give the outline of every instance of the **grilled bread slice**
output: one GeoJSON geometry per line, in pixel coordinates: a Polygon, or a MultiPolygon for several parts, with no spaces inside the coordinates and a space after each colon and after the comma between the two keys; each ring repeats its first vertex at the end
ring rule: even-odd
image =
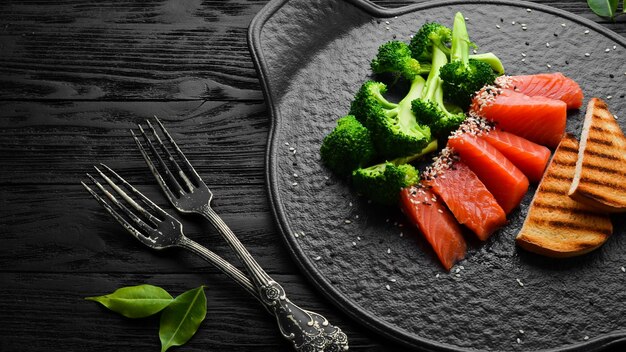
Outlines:
{"type": "Polygon", "coordinates": [[[592,98],[588,104],[582,134],[575,175],[568,194],[574,199],[594,207],[599,211],[613,213],[626,211],[626,138],[614,117],[609,111],[606,103],[598,98],[592,98]]]}
{"type": "Polygon", "coordinates": [[[568,196],[568,191],[575,172],[576,161],[578,157],[578,142],[574,136],[568,133],[564,136],[553,157],[534,196],[524,223],[516,239],[516,243],[526,250],[550,257],[570,257],[585,254],[599,247],[608,239],[612,232],[612,224],[608,215],[598,213],[591,210],[587,205],[577,202],[568,196]]]}

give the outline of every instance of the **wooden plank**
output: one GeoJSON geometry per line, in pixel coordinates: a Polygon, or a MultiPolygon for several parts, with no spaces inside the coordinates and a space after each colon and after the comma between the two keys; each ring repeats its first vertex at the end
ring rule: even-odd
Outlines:
{"type": "Polygon", "coordinates": [[[246,41],[247,25],[267,1],[232,1],[226,4],[221,1],[198,1],[96,2],[67,0],[52,3],[37,1],[3,1],[0,5],[0,99],[162,99],[261,100],[260,86],[250,56],[246,41]]]}
{"type": "MultiPolygon", "coordinates": [[[[0,248],[0,271],[57,272],[128,272],[146,273],[165,272],[182,272],[192,270],[200,270],[213,273],[218,271],[202,260],[183,250],[170,250],[158,252],[143,246],[110,217],[104,210],[80,185],[20,186],[0,186],[0,229],[2,241],[0,248]]],[[[294,273],[298,272],[274,224],[264,186],[213,186],[214,196],[213,208],[218,212],[262,266],[270,273],[294,273]]],[[[187,236],[210,248],[239,267],[240,263],[226,243],[205,219],[195,216],[180,216],[169,204],[155,183],[137,187],[140,191],[182,221],[187,236]]]]}
{"type": "MultiPolygon", "coordinates": [[[[180,350],[189,351],[293,351],[279,334],[274,321],[261,307],[259,303],[242,290],[214,275],[205,273],[140,275],[130,274],[48,274],[0,273],[0,311],[2,311],[3,327],[0,331],[0,351],[49,351],[52,345],[54,350],[73,351],[81,350],[94,352],[127,350],[153,352],[159,350],[158,318],[128,319],[111,312],[94,302],[84,301],[84,297],[109,293],[120,287],[148,283],[163,287],[174,295],[203,284],[207,285],[207,316],[196,335],[180,350]]],[[[295,275],[279,275],[275,278],[282,282],[290,298],[299,305],[318,312],[349,333],[351,351],[384,351],[377,341],[318,296],[311,286],[295,275]]]]}
{"type": "Polygon", "coordinates": [[[132,181],[140,180],[144,183],[149,172],[128,131],[155,115],[160,117],[203,178],[212,184],[264,184],[264,160],[269,124],[269,118],[262,102],[222,102],[184,101],[179,102],[0,102],[0,164],[3,168],[0,178],[0,184],[42,184],[46,183],[73,184],[96,164],[102,162],[116,168],[132,181]]]}

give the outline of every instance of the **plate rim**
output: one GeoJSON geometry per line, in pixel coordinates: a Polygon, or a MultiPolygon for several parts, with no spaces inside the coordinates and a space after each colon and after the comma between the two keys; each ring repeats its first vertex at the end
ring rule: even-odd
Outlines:
{"type": "MultiPolygon", "coordinates": [[[[474,350],[423,338],[382,320],[355,303],[339,290],[335,289],[330,281],[319,272],[311,260],[304,252],[292,235],[279,198],[275,160],[276,145],[275,141],[277,126],[281,118],[274,104],[274,100],[268,82],[269,76],[261,45],[261,33],[264,25],[270,18],[291,0],[270,0],[255,16],[248,27],[247,40],[254,66],[259,78],[265,102],[270,113],[270,125],[265,156],[265,173],[266,187],[274,220],[293,260],[306,277],[318,291],[338,309],[360,325],[386,338],[412,349],[420,348],[435,351],[461,352],[474,350]]],[[[383,7],[366,0],[335,0],[349,3],[374,17],[387,18],[430,8],[463,4],[490,5],[504,5],[543,11],[583,25],[626,47],[626,38],[586,18],[551,6],[525,1],[503,0],[435,0],[394,8],[383,7]]],[[[567,346],[541,351],[558,352],[596,351],[626,342],[626,330],[619,332],[619,330],[585,342],[580,342],[567,346]]]]}

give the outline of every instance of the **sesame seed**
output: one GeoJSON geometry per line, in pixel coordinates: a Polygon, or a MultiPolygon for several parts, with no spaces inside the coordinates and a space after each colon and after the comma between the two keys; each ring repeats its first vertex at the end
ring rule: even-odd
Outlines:
{"type": "Polygon", "coordinates": [[[294,237],[298,238],[299,236],[299,234],[298,233],[294,233],[294,237]]]}
{"type": "Polygon", "coordinates": [[[605,53],[606,51],[607,53],[611,51],[610,50],[612,49],[609,48],[605,49],[605,53]]]}
{"type": "Polygon", "coordinates": [[[321,258],[321,256],[317,256],[313,258],[315,261],[319,261],[321,258]]]}
{"type": "Polygon", "coordinates": [[[520,328],[519,332],[520,334],[524,334],[524,330],[521,330],[520,328]]]}
{"type": "Polygon", "coordinates": [[[440,277],[440,274],[436,274],[435,277],[438,278],[440,277]]]}
{"type": "Polygon", "coordinates": [[[401,231],[399,235],[401,237],[403,237],[403,233],[401,231]]]}
{"type": "Polygon", "coordinates": [[[526,31],[527,29],[528,28],[524,26],[523,25],[522,30],[526,31]]]}
{"type": "Polygon", "coordinates": [[[614,115],[614,119],[617,120],[618,118],[618,116],[616,115],[614,115]]]}
{"type": "Polygon", "coordinates": [[[521,344],[521,340],[522,339],[518,338],[516,340],[518,344],[521,344]]]}
{"type": "Polygon", "coordinates": [[[390,278],[389,281],[393,283],[397,282],[397,279],[393,278],[390,278]]]}
{"type": "Polygon", "coordinates": [[[500,29],[501,28],[500,25],[496,25],[496,28],[500,29]]]}
{"type": "Polygon", "coordinates": [[[546,64],[547,68],[551,68],[552,66],[550,64],[546,64]]]}
{"type": "Polygon", "coordinates": [[[517,22],[513,21],[511,23],[512,25],[516,25],[514,24],[517,22]]]}
{"type": "Polygon", "coordinates": [[[465,21],[469,21],[469,18],[467,17],[465,17],[465,21]]]}
{"type": "Polygon", "coordinates": [[[289,146],[289,142],[285,142],[285,145],[288,146],[289,146]]]}
{"type": "Polygon", "coordinates": [[[477,50],[475,49],[473,49],[473,53],[476,54],[477,54],[477,50]]]}
{"type": "Polygon", "coordinates": [[[620,268],[622,272],[626,272],[626,268],[624,267],[622,267],[620,268]]]}
{"type": "Polygon", "coordinates": [[[612,48],[614,49],[612,50],[616,50],[617,48],[617,47],[615,44],[612,48]]]}
{"type": "Polygon", "coordinates": [[[296,178],[299,176],[295,173],[294,172],[293,177],[297,177],[296,178]]]}
{"type": "Polygon", "coordinates": [[[529,8],[527,8],[526,11],[530,13],[532,10],[529,8]]]}
{"type": "Polygon", "coordinates": [[[353,203],[351,202],[349,202],[349,206],[352,207],[353,205],[353,203]]]}
{"type": "Polygon", "coordinates": [[[289,151],[293,151],[296,149],[292,147],[291,148],[290,146],[289,151]]]}
{"type": "Polygon", "coordinates": [[[546,44],[546,47],[550,47],[550,43],[548,41],[546,44]]]}
{"type": "Polygon", "coordinates": [[[463,265],[460,265],[459,268],[463,270],[465,269],[463,265]]]}
{"type": "Polygon", "coordinates": [[[359,215],[355,215],[355,219],[359,219],[359,215]]]}
{"type": "Polygon", "coordinates": [[[524,285],[520,279],[518,278],[516,278],[517,283],[522,287],[524,287],[524,285]]]}
{"type": "Polygon", "coordinates": [[[586,340],[584,341],[589,340],[589,336],[584,336],[583,340],[586,340]]]}
{"type": "Polygon", "coordinates": [[[455,271],[455,273],[458,273],[462,270],[460,268],[456,268],[455,271]]]}
{"type": "Polygon", "coordinates": [[[292,186],[296,186],[299,184],[297,182],[293,182],[292,185],[292,186]]]}
{"type": "Polygon", "coordinates": [[[461,275],[459,274],[455,274],[456,277],[461,277],[461,275]]]}
{"type": "Polygon", "coordinates": [[[384,287],[388,290],[391,290],[390,285],[388,284],[384,287]]]}
{"type": "Polygon", "coordinates": [[[590,53],[585,53],[584,55],[587,57],[591,56],[590,55],[590,53]]]}
{"type": "Polygon", "coordinates": [[[590,31],[589,30],[585,30],[584,33],[585,34],[589,34],[590,31]]]}
{"type": "Polygon", "coordinates": [[[359,240],[360,242],[361,238],[360,236],[359,236],[357,236],[357,240],[359,240]]]}
{"type": "Polygon", "coordinates": [[[437,211],[442,214],[443,214],[443,211],[440,209],[437,210],[437,211]]]}
{"type": "Polygon", "coordinates": [[[389,247],[387,250],[387,254],[391,254],[391,250],[389,247]]]}
{"type": "Polygon", "coordinates": [[[350,224],[351,222],[351,220],[345,220],[345,221],[346,224],[350,224]]]}
{"type": "Polygon", "coordinates": [[[356,242],[352,242],[352,246],[356,246],[357,245],[356,242]]]}
{"type": "Polygon", "coordinates": [[[522,58],[521,61],[524,62],[525,62],[525,58],[522,58]]]}
{"type": "Polygon", "coordinates": [[[566,24],[564,23],[561,24],[562,27],[566,27],[566,24]]]}
{"type": "Polygon", "coordinates": [[[522,57],[526,57],[527,55],[526,54],[522,52],[522,54],[521,52],[522,57]]]}
{"type": "Polygon", "coordinates": [[[324,176],[324,177],[325,180],[329,180],[329,177],[328,176],[324,176]]]}
{"type": "Polygon", "coordinates": [[[390,30],[390,27],[388,26],[384,28],[387,30],[390,30]]]}
{"type": "Polygon", "coordinates": [[[612,95],[609,95],[605,98],[610,99],[612,98],[612,95]]]}
{"type": "Polygon", "coordinates": [[[385,21],[385,24],[389,25],[391,23],[389,21],[385,21]]]}

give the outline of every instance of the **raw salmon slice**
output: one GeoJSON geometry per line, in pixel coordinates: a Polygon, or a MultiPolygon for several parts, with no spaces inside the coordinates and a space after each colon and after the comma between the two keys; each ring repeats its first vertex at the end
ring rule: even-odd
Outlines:
{"type": "Polygon", "coordinates": [[[497,130],[493,130],[479,136],[494,147],[516,166],[528,178],[530,182],[539,182],[545,170],[551,155],[550,150],[545,147],[532,142],[526,139],[504,131],[497,130]]]}
{"type": "Polygon", "coordinates": [[[464,225],[476,234],[479,239],[484,240],[488,239],[491,234],[506,223],[506,216],[504,211],[498,204],[494,197],[469,167],[462,162],[456,161],[451,167],[442,174],[431,180],[425,181],[426,185],[431,186],[434,192],[441,197],[459,223],[464,225]]]}
{"type": "Polygon", "coordinates": [[[471,111],[476,114],[496,123],[497,127],[503,130],[525,138],[533,142],[556,149],[565,131],[567,112],[567,104],[562,101],[539,96],[533,97],[511,90],[486,87],[475,96],[472,102],[471,111]]]}
{"type": "Polygon", "coordinates": [[[401,209],[409,219],[420,231],[432,247],[438,258],[445,269],[449,271],[454,264],[465,257],[467,247],[465,240],[462,236],[462,232],[461,228],[454,217],[439,198],[428,188],[420,185],[404,188],[401,192],[401,209]]]}
{"type": "Polygon", "coordinates": [[[514,90],[530,96],[541,96],[562,101],[566,103],[568,109],[578,109],[582,106],[583,100],[583,93],[581,88],[575,81],[559,72],[554,73],[546,73],[530,75],[508,76],[499,76],[495,83],[502,87],[514,90]]]}
{"type": "Polygon", "coordinates": [[[448,147],[452,148],[460,157],[463,162],[473,171],[495,198],[506,214],[510,213],[513,209],[517,207],[527,191],[529,184],[527,177],[509,160],[493,146],[482,139],[471,134],[463,133],[450,138],[448,142],[448,147]]]}

